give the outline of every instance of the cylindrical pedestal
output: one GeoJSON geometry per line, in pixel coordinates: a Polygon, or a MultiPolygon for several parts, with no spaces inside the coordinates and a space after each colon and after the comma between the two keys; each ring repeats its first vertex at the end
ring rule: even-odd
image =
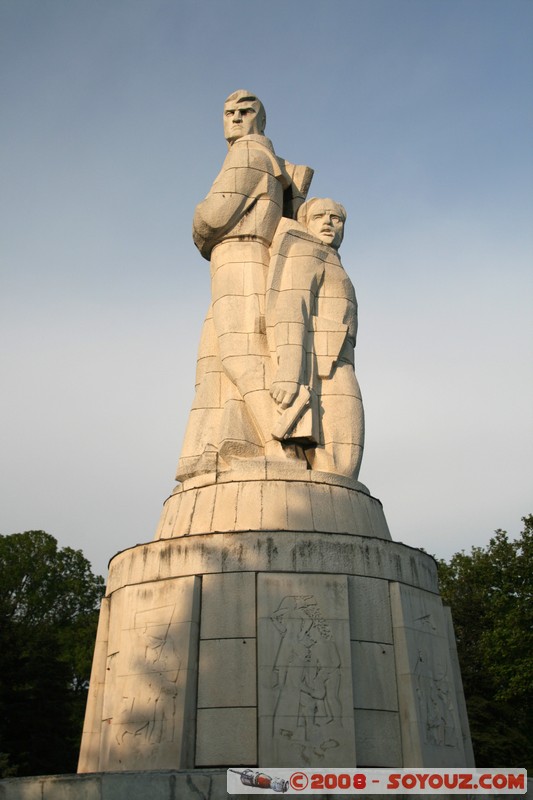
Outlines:
{"type": "MultiPolygon", "coordinates": [[[[174,537],[136,546],[119,554],[111,561],[106,598],[103,603],[78,772],[211,768],[227,766],[292,767],[300,766],[335,767],[464,766],[474,764],[450,617],[439,599],[435,561],[426,554],[390,540],[380,503],[362,491],[347,489],[332,502],[332,487],[300,485],[300,506],[286,510],[287,527],[308,523],[306,530],[236,530],[238,519],[253,516],[261,527],[269,512],[264,497],[270,485],[233,485],[235,503],[227,513],[229,532],[190,533],[202,513],[210,517],[210,530],[217,513],[220,486],[212,488],[209,512],[202,497],[189,506],[187,531],[174,527],[174,537]],[[331,519],[325,530],[317,530],[318,519],[331,519]],[[253,505],[250,499],[254,493],[262,499],[253,505]],[[346,502],[354,510],[349,518],[346,502]]],[[[295,488],[286,484],[282,497],[287,498],[295,488]]]]}

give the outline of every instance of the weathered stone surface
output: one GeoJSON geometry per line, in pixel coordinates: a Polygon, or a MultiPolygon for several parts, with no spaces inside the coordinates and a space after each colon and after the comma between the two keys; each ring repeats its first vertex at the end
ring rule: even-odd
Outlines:
{"type": "Polygon", "coordinates": [[[230,572],[255,572],[286,571],[357,575],[403,582],[437,593],[437,575],[435,561],[431,556],[404,545],[361,536],[313,532],[260,532],[247,531],[243,532],[190,536],[152,542],[122,551],[111,560],[107,589],[110,593],[123,586],[180,576],[230,572]]]}
{"type": "Polygon", "coordinates": [[[372,498],[361,484],[354,482],[352,487],[336,486],[330,482],[318,480],[314,472],[291,468],[286,470],[287,480],[266,479],[220,482],[206,486],[189,488],[181,487],[167,500],[156,534],[155,539],[175,538],[192,534],[254,530],[285,530],[348,533],[390,540],[390,535],[381,504],[376,498],[372,498]]]}
{"type": "Polygon", "coordinates": [[[292,575],[258,575],[258,626],[259,748],[262,764],[284,766],[298,764],[338,766],[354,763],[355,751],[349,634],[347,584],[345,576],[292,575]]]}
{"type": "Polygon", "coordinates": [[[475,763],[474,754],[470,734],[470,730],[465,699],[462,682],[452,617],[451,609],[447,607],[443,607],[449,645],[449,650],[452,667],[454,684],[456,692],[456,697],[461,729],[464,750],[465,754],[466,766],[474,767],[475,763]]]}
{"type": "Polygon", "coordinates": [[[355,729],[357,753],[357,765],[363,767],[395,767],[399,765],[411,766],[409,762],[402,758],[402,741],[400,732],[399,715],[393,712],[374,710],[355,710],[355,729]]]}
{"type": "Polygon", "coordinates": [[[256,637],[256,614],[255,577],[254,573],[238,572],[231,573],[204,575],[202,582],[202,609],[200,639],[219,639],[239,637],[256,637]]]}
{"type": "MultiPolygon", "coordinates": [[[[83,741],[79,772],[84,771],[170,768],[177,763],[185,766],[192,763],[193,757],[196,682],[197,678],[196,660],[199,622],[200,580],[194,576],[150,583],[143,586],[129,585],[113,593],[110,602],[105,685],[102,701],[98,693],[88,707],[87,718],[93,720],[92,727],[83,741]],[[100,719],[100,739],[95,728],[98,715],[100,719]]],[[[96,683],[101,674],[101,657],[95,663],[96,683]]]]}
{"type": "Polygon", "coordinates": [[[244,766],[257,764],[257,708],[211,708],[198,710],[196,762],[198,766],[230,765],[234,764],[244,766]]]}
{"type": "Polygon", "coordinates": [[[414,766],[452,767],[465,765],[466,761],[458,711],[457,694],[450,654],[446,623],[440,598],[399,583],[391,583],[391,599],[400,715],[401,719],[404,763],[414,766]]]}
{"type": "Polygon", "coordinates": [[[256,681],[256,662],[255,639],[244,638],[227,639],[204,640],[200,642],[198,696],[198,708],[257,706],[256,681]]]}
{"type": "Polygon", "coordinates": [[[349,577],[348,582],[350,610],[350,635],[352,640],[389,643],[393,643],[390,608],[389,583],[381,578],[359,577],[349,577]]]}
{"type": "Polygon", "coordinates": [[[396,676],[393,646],[381,643],[356,641],[352,643],[352,668],[354,707],[360,709],[368,709],[394,711],[398,711],[398,703],[396,687],[396,676]]]}
{"type": "Polygon", "coordinates": [[[103,709],[104,692],[107,676],[107,669],[109,624],[110,598],[105,596],[102,601],[100,611],[90,684],[88,693],[87,704],[78,768],[79,773],[94,771],[99,762],[99,757],[103,709]]]}

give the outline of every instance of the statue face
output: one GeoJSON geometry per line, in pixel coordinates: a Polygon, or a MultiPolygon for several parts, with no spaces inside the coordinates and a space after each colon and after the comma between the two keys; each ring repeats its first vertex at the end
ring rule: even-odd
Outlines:
{"type": "Polygon", "coordinates": [[[310,208],[307,220],[307,228],[310,233],[320,239],[324,244],[328,244],[335,249],[339,248],[343,238],[344,228],[344,219],[340,214],[338,209],[332,208],[331,203],[318,201],[310,208]]]}
{"type": "Polygon", "coordinates": [[[224,106],[224,134],[226,139],[230,145],[238,139],[244,136],[252,134],[262,134],[264,126],[263,114],[261,112],[261,105],[258,100],[247,97],[237,97],[236,99],[227,101],[224,106]]]}

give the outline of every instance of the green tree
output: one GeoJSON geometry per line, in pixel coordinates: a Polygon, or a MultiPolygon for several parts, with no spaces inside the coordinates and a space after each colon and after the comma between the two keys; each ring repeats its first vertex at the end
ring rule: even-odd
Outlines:
{"type": "Polygon", "coordinates": [[[441,593],[444,602],[451,607],[477,766],[496,767],[533,767],[533,721],[532,717],[533,657],[533,514],[523,518],[524,529],[517,541],[510,541],[506,532],[498,529],[486,548],[474,547],[469,555],[463,551],[454,555],[449,562],[439,561],[439,573],[441,593]]]}
{"type": "Polygon", "coordinates": [[[81,552],[67,547],[59,549],[54,537],[42,531],[31,531],[0,537],[0,770],[3,775],[12,774],[24,775],[75,772],[95,638],[99,603],[104,591],[104,580],[92,573],[90,565],[81,552]]]}

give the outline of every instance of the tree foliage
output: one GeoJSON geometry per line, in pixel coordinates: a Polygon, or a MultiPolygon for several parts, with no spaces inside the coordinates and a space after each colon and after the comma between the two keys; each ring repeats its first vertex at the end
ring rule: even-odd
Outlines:
{"type": "Polygon", "coordinates": [[[90,565],[81,552],[68,548],[59,549],[54,537],[42,531],[31,531],[0,537],[0,773],[23,775],[75,772],[95,638],[99,604],[104,588],[103,578],[93,575],[90,565]]]}
{"type": "Polygon", "coordinates": [[[523,518],[524,529],[517,541],[510,541],[505,531],[497,530],[486,548],[474,547],[469,555],[463,551],[454,555],[449,562],[439,561],[440,588],[443,601],[451,607],[477,765],[489,767],[533,767],[533,721],[531,713],[533,678],[533,514],[523,518]]]}

